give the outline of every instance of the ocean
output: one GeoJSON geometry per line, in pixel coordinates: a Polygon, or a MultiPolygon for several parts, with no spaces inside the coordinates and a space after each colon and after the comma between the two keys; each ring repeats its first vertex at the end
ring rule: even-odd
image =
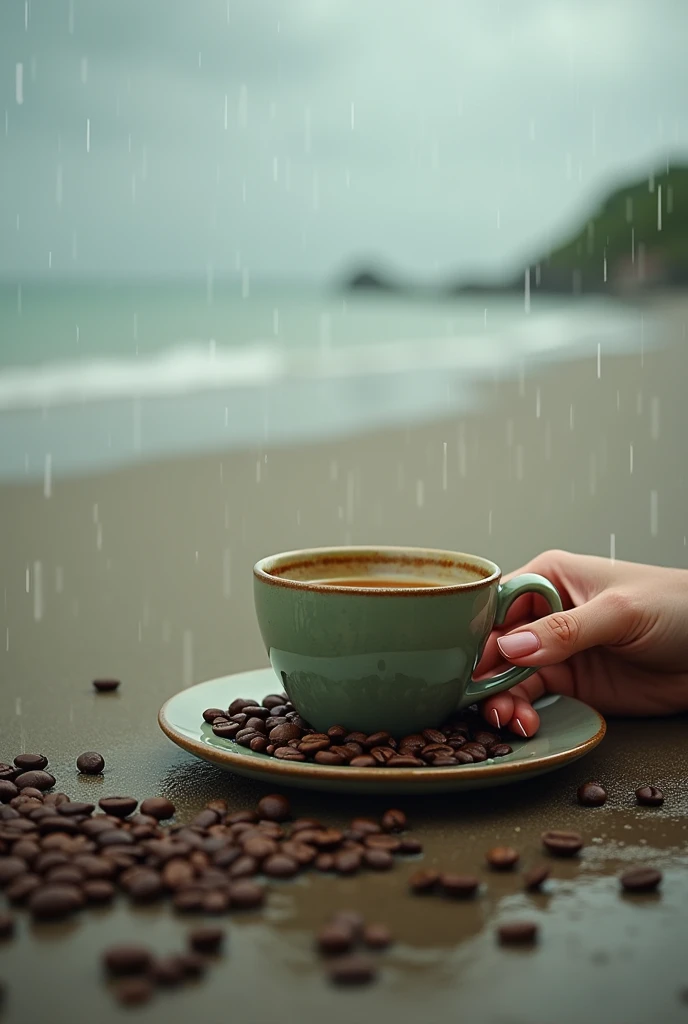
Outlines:
{"type": "Polygon", "coordinates": [[[47,490],[55,477],[81,474],[183,453],[308,442],[469,412],[480,399],[480,383],[528,373],[530,367],[562,359],[587,358],[598,360],[653,344],[656,332],[651,313],[604,299],[570,301],[540,297],[466,297],[434,302],[387,295],[347,294],[307,286],[254,284],[245,277],[229,282],[29,282],[0,285],[0,480],[43,479],[47,490]]]}

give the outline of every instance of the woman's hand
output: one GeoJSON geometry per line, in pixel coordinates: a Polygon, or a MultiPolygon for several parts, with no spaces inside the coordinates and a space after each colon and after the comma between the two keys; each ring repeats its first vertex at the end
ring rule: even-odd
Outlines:
{"type": "Polygon", "coordinates": [[[530,704],[545,693],[558,693],[577,697],[604,713],[637,716],[664,715],[688,710],[688,571],[643,565],[551,550],[537,557],[515,573],[538,573],[549,579],[559,590],[565,611],[546,615],[546,601],[537,595],[526,595],[513,603],[503,627],[491,633],[476,674],[487,677],[506,664],[536,667],[536,674],[507,691],[483,702],[481,711],[490,724],[511,729],[518,736],[532,736],[537,730],[540,718],[530,704]]]}

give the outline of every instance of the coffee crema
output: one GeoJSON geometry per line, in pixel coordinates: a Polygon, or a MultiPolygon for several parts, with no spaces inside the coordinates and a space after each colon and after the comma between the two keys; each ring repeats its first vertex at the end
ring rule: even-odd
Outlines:
{"type": "Polygon", "coordinates": [[[380,576],[354,577],[350,576],[344,577],[319,579],[310,581],[317,585],[325,585],[337,587],[366,588],[370,589],[433,588],[451,585],[451,581],[430,580],[424,577],[380,576]]]}

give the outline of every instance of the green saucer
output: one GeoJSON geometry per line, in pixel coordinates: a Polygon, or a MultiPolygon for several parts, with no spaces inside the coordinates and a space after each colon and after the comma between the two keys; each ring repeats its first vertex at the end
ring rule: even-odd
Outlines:
{"type": "Polygon", "coordinates": [[[536,737],[524,742],[511,737],[512,753],[495,761],[446,768],[376,769],[289,762],[251,751],[229,740],[216,737],[202,718],[202,712],[209,707],[226,708],[237,697],[252,699],[259,705],[264,695],[280,690],[274,672],[268,668],[211,680],[181,691],[165,703],[158,715],[160,727],[175,744],[222,769],[256,780],[277,785],[340,792],[387,794],[438,793],[491,787],[528,779],[554,770],[576,760],[595,748],[604,737],[607,725],[600,714],[582,702],[566,696],[548,696],[534,704],[541,718],[541,727],[536,737]]]}

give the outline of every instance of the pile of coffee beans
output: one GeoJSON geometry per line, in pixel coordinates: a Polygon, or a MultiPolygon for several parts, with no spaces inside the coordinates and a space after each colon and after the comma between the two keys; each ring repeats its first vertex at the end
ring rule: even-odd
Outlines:
{"type": "Polygon", "coordinates": [[[154,994],[156,987],[176,987],[191,979],[197,979],[205,973],[207,966],[207,957],[215,956],[221,952],[225,938],[223,929],[215,927],[203,927],[192,930],[187,937],[188,951],[157,958],[147,947],[132,945],[119,945],[106,950],[102,957],[102,964],[107,977],[113,981],[114,995],[121,1004],[132,1006],[149,1002],[154,994]]]}
{"type": "Polygon", "coordinates": [[[349,876],[364,868],[382,872],[393,867],[395,856],[421,853],[422,844],[406,834],[407,819],[401,810],[389,809],[380,820],[356,818],[342,831],[306,817],[292,822],[289,799],[279,794],[264,796],[255,809],[230,814],[223,800],[212,801],[187,825],[161,823],[174,817],[175,807],[166,797],[150,797],[141,803],[129,796],[102,797],[97,814],[95,804],[72,801],[64,793],[44,792],[55,783],[44,755],[18,755],[13,765],[0,765],[0,884],[10,905],[25,906],[35,920],[54,920],[70,916],[87,904],[108,904],[120,890],[137,905],[169,897],[176,911],[215,914],[261,906],[266,894],[260,878],[289,879],[309,869],[349,876]]]}
{"type": "Polygon", "coordinates": [[[487,725],[475,709],[457,713],[439,727],[396,738],[385,730],[369,735],[334,724],[325,732],[317,732],[299,715],[285,693],[267,695],[259,705],[250,699],[236,698],[227,709],[208,708],[201,715],[216,736],[232,741],[253,751],[291,762],[311,762],[325,766],[349,766],[355,768],[398,768],[453,767],[492,760],[511,753],[512,749],[500,732],[487,725]]]}
{"type": "Polygon", "coordinates": [[[330,980],[339,985],[358,985],[372,982],[377,974],[377,965],[373,959],[356,952],[357,947],[363,946],[369,950],[384,950],[392,944],[393,938],[389,928],[383,924],[366,924],[362,916],[352,911],[340,911],[334,915],[319,932],[316,939],[317,947],[322,955],[334,960],[330,967],[329,974],[330,980]]]}

